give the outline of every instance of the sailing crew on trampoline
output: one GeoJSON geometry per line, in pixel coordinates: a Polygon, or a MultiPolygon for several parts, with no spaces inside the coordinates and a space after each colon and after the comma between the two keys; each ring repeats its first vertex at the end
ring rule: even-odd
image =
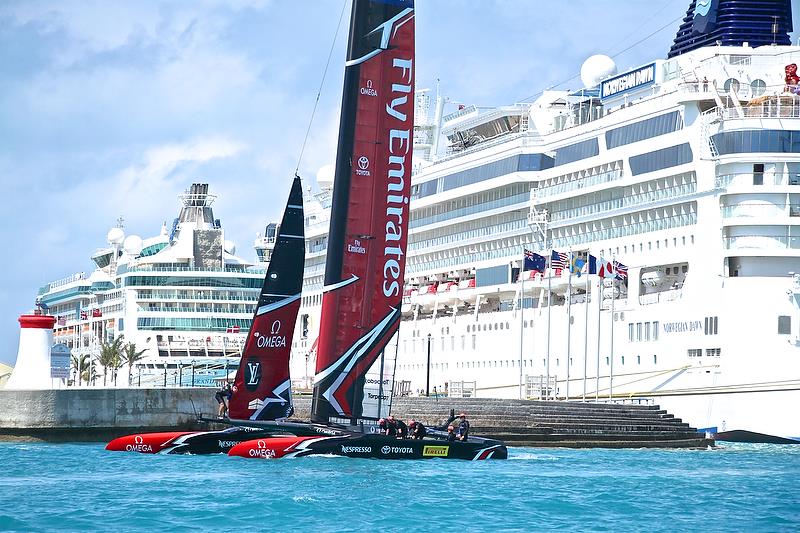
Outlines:
{"type": "Polygon", "coordinates": [[[463,412],[459,414],[459,418],[458,427],[456,432],[458,440],[463,441],[467,441],[470,426],[469,422],[466,418],[465,412],[464,414],[463,412]]]}
{"type": "Polygon", "coordinates": [[[427,435],[427,431],[424,425],[420,422],[410,419],[408,425],[410,436],[413,439],[422,439],[427,435]]]}

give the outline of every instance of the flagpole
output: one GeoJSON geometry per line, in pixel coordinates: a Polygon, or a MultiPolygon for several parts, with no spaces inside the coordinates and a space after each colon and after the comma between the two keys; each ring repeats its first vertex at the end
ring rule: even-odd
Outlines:
{"type": "Polygon", "coordinates": [[[611,353],[610,362],[609,391],[609,400],[613,399],[613,380],[614,346],[614,318],[616,294],[616,273],[612,271],[612,304],[611,311],[610,344],[610,351],[611,353]]]}
{"type": "Polygon", "coordinates": [[[571,293],[572,287],[571,282],[573,265],[572,260],[573,262],[572,252],[570,251],[569,259],[570,263],[569,265],[568,284],[567,295],[568,299],[567,314],[567,347],[566,354],[567,358],[566,363],[567,368],[566,371],[566,382],[565,399],[568,401],[570,397],[569,391],[570,383],[571,339],[571,301],[572,297],[571,293]]]}
{"type": "MultiPolygon", "coordinates": [[[[552,296],[551,290],[552,276],[552,249],[548,255],[548,290],[547,301],[548,305],[547,320],[547,332],[546,355],[546,375],[548,392],[547,397],[550,398],[550,362],[551,356],[550,352],[551,338],[551,318],[552,296]]],[[[555,395],[555,390],[553,390],[553,394],[555,395]]]]}
{"type": "Polygon", "coordinates": [[[524,284],[525,278],[524,274],[525,262],[525,248],[523,244],[523,249],[520,274],[521,279],[520,296],[520,340],[519,338],[520,346],[519,371],[519,400],[523,399],[523,370],[522,366],[523,360],[523,337],[524,319],[523,315],[524,311],[524,284]]]}
{"type": "Polygon", "coordinates": [[[598,275],[598,311],[597,315],[598,319],[597,338],[597,349],[596,372],[596,381],[595,402],[599,401],[599,389],[600,361],[601,341],[600,337],[601,333],[601,310],[602,306],[604,278],[605,270],[603,276],[598,275]]]}
{"type": "Polygon", "coordinates": [[[585,403],[586,399],[587,375],[588,351],[588,323],[590,287],[589,279],[591,268],[591,254],[587,258],[586,286],[585,291],[585,320],[584,343],[584,365],[583,392],[582,399],[585,403]]]}

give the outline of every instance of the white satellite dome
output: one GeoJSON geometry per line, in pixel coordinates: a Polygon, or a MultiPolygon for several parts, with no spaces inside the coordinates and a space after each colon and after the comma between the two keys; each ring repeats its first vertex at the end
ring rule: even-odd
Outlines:
{"type": "Polygon", "coordinates": [[[316,179],[319,186],[321,190],[328,190],[332,189],[335,173],[335,168],[334,164],[329,164],[321,167],[318,171],[316,175],[316,179]]]}
{"type": "Polygon", "coordinates": [[[584,62],[581,68],[580,75],[584,87],[588,88],[597,86],[602,80],[614,75],[617,73],[617,67],[613,59],[605,55],[598,54],[590,57],[584,62]]]}
{"type": "Polygon", "coordinates": [[[136,235],[131,235],[124,239],[123,247],[125,252],[129,255],[133,256],[137,256],[142,250],[143,246],[143,242],[142,238],[136,235]]]}
{"type": "Polygon", "coordinates": [[[236,246],[234,242],[230,240],[225,240],[224,243],[224,251],[232,255],[235,255],[236,251],[236,246]]]}
{"type": "Polygon", "coordinates": [[[112,227],[107,234],[107,241],[112,245],[118,245],[122,243],[125,237],[123,228],[118,227],[112,227]]]}

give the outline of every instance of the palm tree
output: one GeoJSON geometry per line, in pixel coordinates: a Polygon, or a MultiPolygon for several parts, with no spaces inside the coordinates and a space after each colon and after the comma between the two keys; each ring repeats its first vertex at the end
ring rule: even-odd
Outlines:
{"type": "Polygon", "coordinates": [[[82,378],[88,384],[91,376],[89,376],[90,362],[90,357],[87,353],[79,356],[74,354],[71,356],[72,362],[72,368],[75,369],[77,377],[77,385],[80,386],[82,378]]]}
{"type": "Polygon", "coordinates": [[[143,355],[146,350],[137,351],[135,343],[131,342],[126,344],[122,353],[122,363],[128,365],[128,386],[131,383],[132,367],[134,363],[143,358],[143,355]]]}
{"type": "Polygon", "coordinates": [[[118,336],[111,344],[104,342],[100,345],[100,353],[98,357],[98,363],[103,366],[103,385],[106,386],[106,381],[108,369],[114,370],[119,368],[123,347],[122,349],[123,336],[118,336]]]}

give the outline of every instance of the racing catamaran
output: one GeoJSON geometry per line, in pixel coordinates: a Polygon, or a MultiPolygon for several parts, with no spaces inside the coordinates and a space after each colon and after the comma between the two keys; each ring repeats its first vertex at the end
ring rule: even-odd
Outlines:
{"type": "MultiPolygon", "coordinates": [[[[225,452],[237,443],[254,438],[278,435],[305,435],[310,429],[301,425],[290,427],[251,427],[247,422],[279,420],[287,418],[293,414],[289,372],[289,356],[300,300],[305,249],[303,201],[301,179],[295,176],[271,258],[235,379],[228,415],[239,424],[219,431],[179,431],[129,435],[115,439],[106,446],[106,450],[148,453],[192,453],[197,454],[225,452]]],[[[218,422],[228,422],[228,418],[218,422]]]]}
{"type": "MultiPolygon", "coordinates": [[[[449,442],[441,431],[431,431],[433,437],[419,440],[400,440],[380,433],[376,422],[390,412],[395,367],[392,353],[396,353],[408,232],[414,109],[414,0],[353,0],[336,162],[321,319],[310,423],[307,436],[258,438],[233,446],[228,455],[256,458],[274,458],[322,454],[393,459],[446,458],[476,459],[507,458],[507,449],[501,441],[471,436],[467,441],[449,442]]],[[[264,426],[299,426],[283,422],[264,422],[264,426]]]]}

